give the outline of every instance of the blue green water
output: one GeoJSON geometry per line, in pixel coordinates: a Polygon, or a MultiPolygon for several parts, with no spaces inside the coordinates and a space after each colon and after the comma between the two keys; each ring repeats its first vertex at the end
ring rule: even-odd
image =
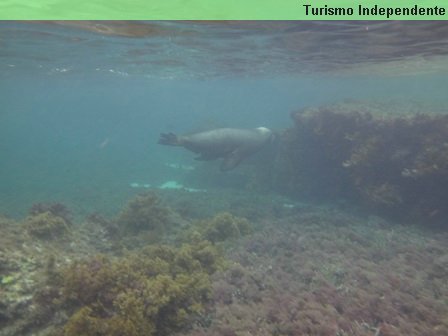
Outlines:
{"type": "MultiPolygon", "coordinates": [[[[94,211],[114,214],[136,189],[129,187],[131,183],[158,185],[170,180],[182,181],[187,171],[174,168],[169,164],[200,165],[205,169],[217,169],[212,163],[197,163],[188,151],[156,145],[160,132],[182,133],[225,126],[247,128],[263,126],[278,130],[292,126],[289,114],[297,109],[350,99],[384,101],[391,100],[428,105],[428,112],[443,111],[448,104],[448,79],[443,38],[439,37],[442,26],[432,41],[426,26],[418,28],[411,23],[391,26],[390,44],[387,39],[387,25],[377,26],[378,34],[370,39],[368,50],[359,35],[366,26],[352,24],[336,36],[333,29],[302,23],[268,23],[246,27],[243,23],[206,25],[194,23],[139,23],[146,29],[139,35],[133,30],[120,30],[111,23],[109,29],[88,29],[56,24],[1,22],[0,31],[0,212],[12,216],[22,216],[34,202],[56,201],[65,203],[76,212],[84,214],[94,211]],[[407,36],[407,40],[396,36],[398,31],[407,36]],[[304,33],[315,36],[304,41],[304,33]],[[148,32],[156,25],[157,35],[148,32]]],[[[239,174],[237,170],[227,173],[226,177],[239,174]]]]}

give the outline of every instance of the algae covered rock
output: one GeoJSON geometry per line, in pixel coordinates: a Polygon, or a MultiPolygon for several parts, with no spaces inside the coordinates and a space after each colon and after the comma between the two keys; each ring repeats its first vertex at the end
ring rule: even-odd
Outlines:
{"type": "Polygon", "coordinates": [[[169,224],[169,216],[170,212],[169,209],[161,205],[159,198],[155,194],[150,193],[139,195],[128,203],[124,210],[119,215],[116,221],[120,231],[128,233],[137,233],[143,230],[151,230],[160,231],[165,229],[165,226],[169,224]]]}
{"type": "Polygon", "coordinates": [[[27,217],[24,223],[25,228],[27,232],[31,235],[41,239],[45,239],[49,240],[59,238],[67,234],[70,230],[68,224],[64,218],[55,215],[48,211],[47,212],[39,213],[27,217]]]}
{"type": "Polygon", "coordinates": [[[33,216],[47,212],[50,212],[52,215],[63,218],[67,224],[71,224],[72,223],[72,219],[71,212],[64,204],[56,202],[57,203],[37,203],[33,204],[29,211],[28,210],[29,215],[33,216]]]}
{"type": "Polygon", "coordinates": [[[205,239],[213,243],[222,242],[229,240],[236,239],[246,235],[252,232],[252,225],[246,218],[234,216],[228,212],[222,212],[210,219],[200,221],[193,225],[188,231],[186,235],[188,240],[192,241],[205,239]]]}
{"type": "Polygon", "coordinates": [[[279,139],[280,144],[273,171],[272,184],[276,190],[293,196],[311,200],[349,200],[379,214],[403,221],[432,223],[445,226],[448,209],[446,204],[448,185],[448,115],[412,114],[399,115],[390,112],[394,105],[376,105],[370,108],[368,104],[346,104],[338,106],[324,106],[317,108],[301,110],[292,114],[295,126],[283,133],[279,139]],[[380,106],[383,113],[376,112],[380,106]]]}
{"type": "Polygon", "coordinates": [[[228,212],[224,212],[217,215],[208,221],[204,232],[204,237],[209,240],[213,242],[217,242],[222,241],[233,238],[238,238],[247,234],[251,232],[251,224],[247,219],[239,217],[234,216],[228,212]]]}
{"type": "Polygon", "coordinates": [[[209,300],[211,289],[210,275],[222,265],[222,258],[216,249],[206,240],[193,245],[186,244],[179,248],[161,245],[151,246],[123,257],[114,259],[104,256],[96,256],[88,260],[74,262],[62,272],[61,284],[62,300],[64,305],[72,306],[73,313],[63,328],[62,334],[66,336],[83,335],[128,335],[132,336],[167,335],[188,325],[204,311],[204,304],[209,300]]]}

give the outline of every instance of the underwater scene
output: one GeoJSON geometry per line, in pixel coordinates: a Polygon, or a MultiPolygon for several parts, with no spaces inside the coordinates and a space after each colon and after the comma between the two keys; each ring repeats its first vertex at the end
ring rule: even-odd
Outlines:
{"type": "Polygon", "coordinates": [[[448,336],[448,22],[436,21],[64,21],[0,21],[0,336],[257,336],[448,336]]]}

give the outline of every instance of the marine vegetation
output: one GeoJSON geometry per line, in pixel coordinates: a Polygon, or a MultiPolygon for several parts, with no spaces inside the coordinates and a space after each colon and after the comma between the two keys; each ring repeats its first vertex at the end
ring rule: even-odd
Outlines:
{"type": "MultiPolygon", "coordinates": [[[[159,244],[129,251],[111,246],[108,236],[101,234],[108,221],[98,215],[89,216],[87,223],[71,226],[72,233],[62,245],[55,240],[45,242],[23,233],[23,228],[12,220],[0,217],[0,332],[1,336],[32,335],[62,336],[145,335],[202,336],[243,335],[272,336],[304,335],[315,336],[388,336],[415,335],[440,336],[448,334],[448,286],[446,280],[448,273],[447,233],[396,224],[375,216],[355,216],[335,207],[310,206],[299,206],[287,216],[256,221],[256,231],[239,239],[229,235],[228,240],[212,243],[203,239],[209,225],[215,218],[190,224],[185,231],[195,230],[189,240],[176,239],[176,230],[170,241],[187,241],[174,247],[159,244]],[[217,252],[218,248],[225,252],[224,258],[217,252]]],[[[235,216],[219,214],[217,223],[232,223],[235,216]]],[[[271,201],[281,207],[284,200],[272,197],[271,201]]],[[[224,195],[216,194],[217,199],[209,202],[219,202],[224,195]]],[[[198,200],[196,195],[190,194],[192,204],[198,200]]],[[[232,233],[236,230],[223,230],[232,233]]]]}
{"type": "Polygon", "coordinates": [[[55,216],[63,218],[67,224],[71,224],[72,220],[72,217],[71,212],[64,204],[55,202],[57,203],[36,203],[32,205],[28,212],[31,216],[37,215],[43,213],[48,212],[55,216]]]}
{"type": "Polygon", "coordinates": [[[448,260],[446,250],[447,236],[398,225],[391,227],[379,218],[363,219],[342,213],[338,210],[308,210],[293,217],[271,223],[227,251],[227,257],[234,263],[224,271],[214,276],[213,288],[214,310],[210,325],[196,326],[191,330],[176,334],[176,336],[237,336],[241,335],[276,336],[304,335],[315,336],[387,336],[418,335],[439,336],[448,334],[447,306],[448,288],[446,281],[448,260]]]}
{"type": "MultiPolygon", "coordinates": [[[[192,193],[181,190],[163,190],[157,193],[179,216],[188,221],[192,221],[210,218],[221,212],[228,212],[235,216],[245,218],[254,223],[261,220],[274,219],[291,214],[291,208],[285,207],[285,204],[292,204],[293,200],[280,194],[274,194],[271,192],[262,192],[247,188],[238,190],[217,188],[215,189],[210,189],[205,192],[192,193]]],[[[266,186],[268,178],[258,180],[266,186]]],[[[239,188],[244,184],[240,183],[239,188]]],[[[242,165],[241,169],[245,168],[242,165]]]]}
{"type": "Polygon", "coordinates": [[[123,335],[130,336],[167,335],[174,331],[187,327],[204,311],[204,304],[210,299],[211,287],[210,275],[221,267],[223,260],[217,250],[208,241],[201,241],[194,245],[187,244],[177,248],[162,245],[149,247],[120,258],[114,259],[100,254],[87,260],[74,262],[61,273],[61,296],[60,301],[63,306],[71,306],[73,312],[62,330],[62,335],[68,336],[91,335],[104,336],[123,335]]]}
{"type": "Polygon", "coordinates": [[[56,215],[49,211],[45,211],[47,212],[38,213],[27,217],[23,223],[26,231],[31,235],[40,239],[51,240],[60,238],[70,232],[69,225],[64,218],[56,215]]]}
{"type": "Polygon", "coordinates": [[[415,220],[443,225],[448,212],[445,200],[448,198],[448,116],[444,115],[372,115],[365,106],[359,112],[346,106],[346,110],[330,106],[305,109],[291,114],[296,126],[285,131],[280,140],[281,144],[274,166],[275,174],[271,181],[274,188],[287,194],[312,199],[347,199],[376,212],[400,220],[415,220]]]}
{"type": "Polygon", "coordinates": [[[161,205],[160,199],[154,193],[147,193],[145,194],[137,195],[134,199],[130,201],[116,219],[116,224],[120,233],[130,233],[134,234],[144,230],[163,231],[169,223],[169,216],[170,212],[169,209],[161,205]]]}
{"type": "Polygon", "coordinates": [[[222,212],[207,220],[200,221],[191,227],[187,234],[190,240],[194,237],[198,236],[202,239],[210,241],[214,243],[238,238],[246,235],[252,232],[251,223],[245,218],[235,216],[227,212],[222,212]]]}

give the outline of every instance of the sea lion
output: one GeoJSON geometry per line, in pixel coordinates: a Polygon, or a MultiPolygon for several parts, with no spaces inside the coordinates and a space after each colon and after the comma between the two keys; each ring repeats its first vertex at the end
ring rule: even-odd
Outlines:
{"type": "Polygon", "coordinates": [[[203,161],[214,160],[220,158],[224,158],[220,168],[221,171],[227,171],[236,167],[245,158],[256,152],[273,139],[273,132],[267,128],[263,127],[252,129],[221,128],[182,136],[178,136],[172,133],[161,133],[158,143],[163,145],[180,146],[200,155],[194,159],[203,161]]]}

